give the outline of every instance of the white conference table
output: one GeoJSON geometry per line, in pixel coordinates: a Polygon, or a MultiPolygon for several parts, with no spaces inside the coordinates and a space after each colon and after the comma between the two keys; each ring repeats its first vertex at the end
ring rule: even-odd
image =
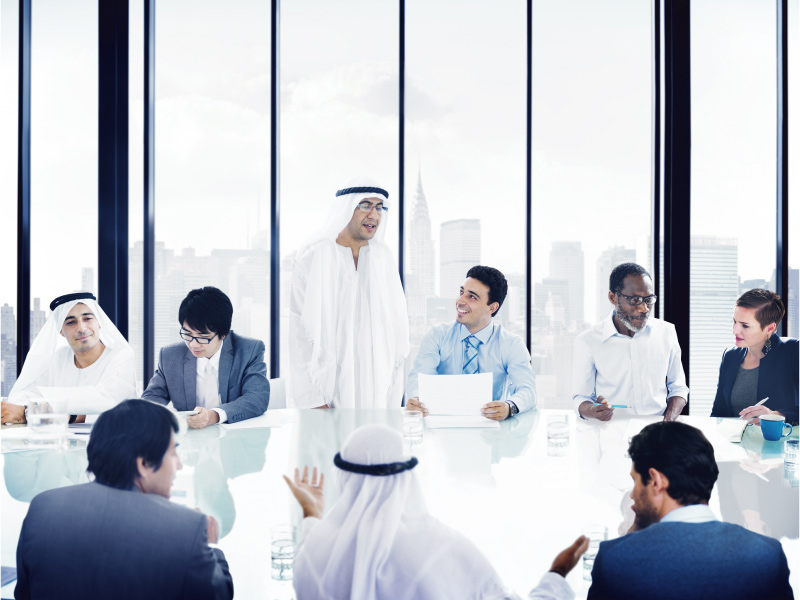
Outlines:
{"type": "MultiPolygon", "coordinates": [[[[607,527],[611,539],[631,525],[629,460],[625,457],[628,439],[654,418],[621,419],[605,423],[579,421],[570,411],[536,410],[502,422],[499,429],[425,429],[423,443],[412,448],[420,461],[415,470],[423,485],[430,513],[465,534],[484,551],[506,584],[524,597],[549,567],[556,554],[571,543],[587,525],[599,524],[607,527]],[[548,455],[547,422],[554,415],[568,415],[570,436],[563,456],[548,455]]],[[[332,506],[337,496],[332,459],[349,433],[362,424],[380,422],[402,430],[402,410],[306,410],[282,409],[236,425],[224,425],[181,433],[180,455],[184,465],[173,487],[173,500],[213,515],[221,525],[220,545],[228,560],[237,598],[292,598],[290,585],[270,579],[270,527],[281,524],[300,524],[301,512],[281,477],[304,464],[316,465],[326,474],[326,506],[332,506]]],[[[784,471],[782,442],[765,442],[758,427],[748,427],[740,444],[729,443],[717,431],[716,418],[681,418],[704,430],[714,445],[721,474],[709,504],[717,516],[781,540],[791,566],[800,564],[797,474],[784,471]]],[[[15,566],[16,544],[30,498],[47,489],[87,481],[85,439],[73,440],[69,450],[30,450],[24,440],[24,428],[4,428],[1,435],[3,476],[0,559],[3,566],[15,566]]],[[[585,597],[588,587],[580,562],[567,578],[579,598],[585,597]]],[[[800,577],[796,568],[790,574],[793,588],[800,597],[800,577]]],[[[13,598],[13,582],[0,590],[2,598],[13,598]]]]}

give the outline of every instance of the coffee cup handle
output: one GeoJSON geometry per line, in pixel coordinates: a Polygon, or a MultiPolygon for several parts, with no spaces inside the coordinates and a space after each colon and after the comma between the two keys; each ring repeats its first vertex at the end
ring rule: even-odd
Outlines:
{"type": "Polygon", "coordinates": [[[784,427],[787,426],[791,427],[790,428],[789,432],[785,434],[782,434],[781,438],[782,437],[787,437],[791,434],[793,430],[793,426],[789,423],[784,423],[784,427]]]}

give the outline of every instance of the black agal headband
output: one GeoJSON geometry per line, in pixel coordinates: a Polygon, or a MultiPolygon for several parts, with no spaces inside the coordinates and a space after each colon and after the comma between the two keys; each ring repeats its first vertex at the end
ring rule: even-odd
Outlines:
{"type": "Polygon", "coordinates": [[[389,196],[387,191],[381,188],[375,187],[352,187],[339,190],[336,193],[336,197],[349,194],[362,193],[375,193],[383,195],[387,200],[389,196]]]}
{"type": "Polygon", "coordinates": [[[95,300],[96,302],[96,298],[93,294],[86,292],[79,292],[65,295],[58,297],[51,302],[50,306],[50,310],[54,311],[57,306],[64,304],[73,300],[88,299],[95,300]]]}
{"type": "Polygon", "coordinates": [[[345,471],[361,474],[377,476],[383,476],[394,475],[414,468],[418,463],[417,457],[413,457],[407,461],[383,464],[371,465],[361,465],[345,461],[338,452],[334,458],[334,464],[339,468],[345,471]]]}

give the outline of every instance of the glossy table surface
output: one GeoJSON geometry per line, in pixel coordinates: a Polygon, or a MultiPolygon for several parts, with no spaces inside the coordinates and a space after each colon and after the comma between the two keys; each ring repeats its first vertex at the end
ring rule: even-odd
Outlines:
{"type": "MultiPolygon", "coordinates": [[[[608,528],[609,539],[627,530],[634,516],[630,508],[630,462],[626,457],[627,441],[654,417],[585,423],[566,411],[538,410],[502,422],[499,429],[425,429],[422,443],[409,448],[421,460],[415,471],[422,483],[430,513],[465,534],[483,550],[508,586],[524,597],[550,565],[556,554],[580,535],[583,528],[597,523],[608,528]],[[569,424],[569,442],[558,457],[550,454],[547,437],[548,421],[565,414],[569,424]]],[[[184,465],[173,486],[173,501],[199,508],[219,520],[222,536],[219,544],[228,558],[237,598],[291,598],[288,585],[270,580],[270,527],[286,523],[301,524],[301,510],[280,477],[305,464],[319,466],[326,475],[326,506],[332,506],[337,496],[332,459],[349,433],[361,425],[380,421],[402,431],[402,410],[275,410],[249,422],[181,432],[179,452],[184,465]]],[[[765,442],[758,427],[748,426],[740,444],[729,443],[717,431],[717,418],[681,417],[690,424],[701,427],[714,446],[721,473],[709,505],[718,517],[781,540],[791,567],[800,564],[797,472],[784,469],[783,442],[765,442]]],[[[0,557],[3,566],[14,566],[16,544],[30,498],[47,489],[87,481],[85,439],[73,440],[68,450],[30,450],[24,440],[24,428],[4,428],[2,434],[3,491],[0,500],[2,527],[0,557]]],[[[580,562],[567,579],[578,597],[585,597],[587,589],[580,562]]],[[[800,579],[796,567],[791,574],[791,585],[800,596],[800,579]]],[[[13,583],[2,588],[2,598],[13,597],[13,583]]]]}

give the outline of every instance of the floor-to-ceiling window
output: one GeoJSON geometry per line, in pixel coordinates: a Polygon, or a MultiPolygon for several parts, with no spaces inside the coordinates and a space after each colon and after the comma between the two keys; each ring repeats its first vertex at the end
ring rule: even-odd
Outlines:
{"type": "Polygon", "coordinates": [[[78,0],[68,3],[53,1],[32,2],[31,35],[31,263],[31,340],[35,339],[49,312],[49,304],[55,297],[77,291],[97,292],[98,170],[98,5],[90,0],[78,0]]]}
{"type": "MultiPolygon", "coordinates": [[[[797,113],[790,110],[791,114],[789,121],[789,203],[790,207],[789,220],[790,241],[789,246],[789,291],[787,307],[788,336],[795,338],[800,338],[800,242],[797,241],[800,230],[800,187],[797,183],[792,181],[792,176],[798,172],[797,166],[800,165],[800,158],[797,145],[800,133],[800,121],[797,117],[797,113]],[[791,244],[791,232],[795,232],[795,241],[791,244]]],[[[798,83],[797,76],[792,77],[792,73],[797,73],[796,65],[800,64],[800,2],[795,0],[788,3],[788,61],[790,72],[788,94],[789,99],[797,98],[798,83]]]]}
{"type": "Polygon", "coordinates": [[[636,262],[652,272],[652,98],[653,64],[652,9],[649,4],[618,0],[602,3],[578,0],[567,2],[532,2],[532,215],[531,350],[540,406],[552,408],[571,408],[572,349],[576,335],[607,316],[613,307],[607,299],[611,269],[619,263],[636,262]]]}
{"type": "Polygon", "coordinates": [[[411,367],[424,333],[433,325],[456,320],[455,302],[469,268],[480,263],[503,271],[509,283],[508,295],[494,320],[524,338],[525,322],[525,230],[526,54],[526,4],[522,0],[493,5],[489,12],[483,2],[415,1],[406,2],[406,122],[405,167],[406,210],[405,235],[405,286],[409,312],[411,349],[407,369],[411,367]]]}
{"type": "MultiPolygon", "coordinates": [[[[178,305],[191,289],[211,285],[222,289],[231,299],[234,309],[232,328],[238,333],[260,339],[269,347],[269,254],[270,236],[269,209],[270,9],[267,3],[250,0],[230,0],[221,11],[219,2],[189,0],[158,3],[156,15],[155,204],[155,354],[165,345],[179,341],[178,305]]],[[[131,258],[141,255],[141,229],[131,237],[131,258]]],[[[131,269],[131,290],[141,289],[142,269],[131,269]]],[[[132,297],[131,311],[142,310],[133,304],[142,300],[132,297]]]]}
{"type": "MultiPolygon", "coordinates": [[[[615,263],[633,259],[652,270],[653,108],[653,7],[639,3],[533,2],[532,243],[525,247],[525,2],[492,5],[438,2],[406,2],[405,269],[413,357],[419,341],[431,324],[452,319],[454,291],[468,266],[479,262],[500,268],[509,278],[509,295],[496,320],[524,337],[525,302],[530,300],[532,353],[541,407],[569,405],[573,337],[608,312],[606,276],[615,263]],[[530,252],[534,276],[524,280],[526,251],[530,252]]],[[[190,288],[210,284],[223,288],[233,299],[237,332],[270,340],[269,203],[270,7],[261,2],[237,0],[220,12],[212,1],[159,3],[156,21],[156,350],[177,340],[177,306],[190,288]]],[[[692,100],[691,339],[692,412],[708,413],[721,350],[729,344],[729,306],[741,290],[760,285],[775,288],[775,5],[739,2],[725,3],[692,2],[692,100]]],[[[281,3],[280,199],[282,375],[288,376],[288,302],[294,253],[322,222],[333,193],[355,174],[372,175],[391,191],[387,242],[398,251],[398,5],[360,1],[332,5],[300,0],[281,3]]],[[[42,0],[33,3],[32,276],[31,336],[35,337],[51,298],[62,293],[97,287],[97,4],[83,0],[68,4],[42,0]]],[[[130,338],[140,357],[146,332],[142,329],[142,26],[142,0],[130,1],[130,107],[129,144],[130,338]]],[[[14,256],[16,209],[17,2],[2,2],[2,138],[0,248],[14,256]]],[[[16,296],[14,260],[2,265],[3,357],[12,356],[16,296]]],[[[789,243],[788,334],[798,332],[798,245],[789,243]]],[[[797,63],[798,1],[789,2],[790,65],[797,63]]],[[[797,119],[790,121],[790,144],[796,137],[797,119]]],[[[4,358],[5,373],[15,369],[11,358],[4,358]]],[[[790,232],[799,218],[790,211],[790,232]]],[[[669,300],[662,285],[659,304],[669,300]]],[[[798,161],[790,151],[790,172],[798,161]]],[[[139,369],[140,385],[150,377],[139,369]]]]}
{"type": "Polygon", "coordinates": [[[692,167],[691,213],[690,381],[692,414],[709,415],[715,395],[722,351],[734,343],[731,331],[733,306],[741,292],[759,287],[775,290],[776,197],[776,6],[774,2],[730,1],[723,6],[710,0],[694,0],[691,11],[692,167]]]}
{"type": "Polygon", "coordinates": [[[0,195],[3,199],[0,223],[0,256],[5,257],[0,262],[0,366],[0,396],[6,397],[16,380],[17,360],[16,321],[19,316],[16,305],[17,283],[17,265],[15,260],[17,251],[17,147],[18,107],[18,35],[19,29],[18,2],[3,1],[0,5],[0,195]]]}
{"type": "Polygon", "coordinates": [[[280,314],[281,348],[280,363],[281,377],[289,378],[289,298],[295,254],[309,237],[324,225],[329,205],[335,201],[335,193],[353,177],[368,176],[380,183],[389,193],[389,211],[381,226],[387,226],[385,240],[396,255],[398,223],[398,12],[396,4],[357,0],[329,3],[301,0],[281,3],[280,117],[281,289],[280,314]]]}

